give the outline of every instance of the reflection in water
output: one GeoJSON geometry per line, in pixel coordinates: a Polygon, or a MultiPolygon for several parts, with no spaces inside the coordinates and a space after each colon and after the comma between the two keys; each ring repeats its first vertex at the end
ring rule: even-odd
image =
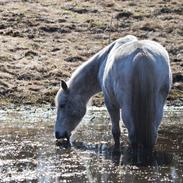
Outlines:
{"type": "MultiPolygon", "coordinates": [[[[92,151],[96,153],[101,155],[107,159],[112,160],[112,162],[116,165],[125,165],[140,166],[138,167],[145,166],[143,167],[152,166],[166,166],[171,164],[172,162],[173,157],[172,154],[164,152],[159,151],[155,151],[141,150],[136,150],[132,149],[127,146],[125,147],[121,147],[120,151],[115,151],[112,147],[106,148],[104,148],[102,147],[107,145],[105,144],[95,144],[95,146],[88,145],[81,142],[72,142],[72,146],[77,149],[79,149],[85,151],[92,151]]],[[[56,144],[61,148],[66,148],[70,147],[70,145],[60,144],[56,144]]]]}
{"type": "Polygon", "coordinates": [[[80,126],[75,132],[72,137],[70,146],[66,142],[60,143],[54,141],[53,132],[54,111],[45,109],[20,109],[16,111],[0,111],[1,116],[0,123],[0,182],[77,182],[127,182],[144,183],[149,181],[154,182],[183,182],[183,147],[182,138],[183,134],[182,119],[182,112],[170,113],[166,113],[163,124],[159,132],[159,137],[158,142],[153,152],[143,151],[134,151],[128,147],[127,138],[127,132],[124,127],[120,128],[122,132],[120,152],[113,151],[112,144],[111,126],[106,111],[100,109],[90,110],[80,126]]]}

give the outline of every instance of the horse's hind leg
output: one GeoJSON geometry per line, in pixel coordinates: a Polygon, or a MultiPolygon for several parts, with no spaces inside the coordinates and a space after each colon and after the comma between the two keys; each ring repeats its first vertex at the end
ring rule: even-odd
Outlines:
{"type": "Polygon", "coordinates": [[[115,149],[120,147],[120,133],[121,135],[119,123],[120,117],[120,111],[119,107],[116,106],[112,104],[107,100],[105,98],[105,103],[110,116],[110,117],[112,124],[112,132],[115,144],[114,147],[115,149]]]}

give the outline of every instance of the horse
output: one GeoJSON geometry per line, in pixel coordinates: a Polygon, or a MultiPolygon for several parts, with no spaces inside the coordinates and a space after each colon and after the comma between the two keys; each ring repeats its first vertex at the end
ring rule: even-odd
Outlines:
{"type": "Polygon", "coordinates": [[[159,126],[161,122],[163,114],[163,108],[172,84],[172,75],[168,53],[164,47],[155,41],[149,40],[140,40],[136,37],[132,35],[128,35],[118,39],[102,49],[88,60],[79,66],[72,75],[68,82],[61,80],[61,86],[55,97],[56,112],[55,133],[56,140],[65,138],[69,141],[72,132],[82,119],[86,112],[86,105],[90,98],[95,94],[102,91],[104,96],[104,102],[108,111],[112,125],[112,133],[114,141],[114,147],[120,147],[120,127],[119,122],[121,118],[128,131],[129,144],[133,147],[138,147],[151,148],[156,144],[159,126]]]}

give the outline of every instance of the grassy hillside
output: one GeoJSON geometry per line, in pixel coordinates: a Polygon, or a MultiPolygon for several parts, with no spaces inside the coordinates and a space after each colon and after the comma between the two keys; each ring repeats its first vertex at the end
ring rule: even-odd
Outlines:
{"type": "MultiPolygon", "coordinates": [[[[174,104],[181,105],[183,100],[183,5],[183,1],[177,0],[163,0],[146,1],[142,0],[137,2],[133,1],[109,0],[102,1],[92,0],[87,1],[83,0],[80,1],[74,0],[2,0],[0,2],[0,100],[2,104],[12,103],[21,104],[30,104],[53,103],[54,97],[59,85],[61,79],[68,79],[77,66],[84,62],[91,56],[110,42],[120,37],[130,34],[134,35],[142,39],[150,39],[155,40],[165,46],[170,55],[174,81],[172,92],[169,96],[169,103],[174,104]]],[[[102,95],[100,94],[94,98],[93,103],[97,105],[102,104],[102,95]]]]}

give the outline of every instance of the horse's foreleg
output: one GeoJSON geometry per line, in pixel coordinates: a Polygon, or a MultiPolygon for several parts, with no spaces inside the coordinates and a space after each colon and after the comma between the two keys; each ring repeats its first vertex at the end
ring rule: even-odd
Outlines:
{"type": "Polygon", "coordinates": [[[120,117],[120,111],[119,107],[118,107],[107,102],[105,102],[106,104],[107,109],[109,113],[112,124],[112,132],[115,144],[114,146],[115,148],[119,148],[120,146],[120,133],[121,135],[119,123],[120,117]]]}

